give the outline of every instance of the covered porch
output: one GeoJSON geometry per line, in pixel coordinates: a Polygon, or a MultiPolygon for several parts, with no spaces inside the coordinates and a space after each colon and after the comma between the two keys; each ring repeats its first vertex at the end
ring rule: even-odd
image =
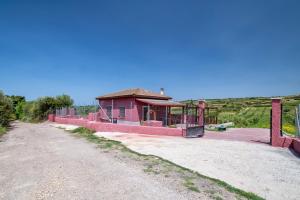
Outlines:
{"type": "Polygon", "coordinates": [[[185,104],[184,104],[177,102],[168,100],[146,99],[136,99],[140,106],[141,111],[140,113],[140,117],[141,125],[158,126],[171,126],[176,127],[176,124],[183,124],[184,122],[184,110],[185,104]],[[180,112],[181,113],[172,114],[171,111],[172,108],[179,108],[180,112]]]}

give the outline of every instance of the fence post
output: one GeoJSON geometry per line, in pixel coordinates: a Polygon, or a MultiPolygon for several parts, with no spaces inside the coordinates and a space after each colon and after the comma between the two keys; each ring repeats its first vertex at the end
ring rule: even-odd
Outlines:
{"type": "Polygon", "coordinates": [[[270,126],[272,127],[271,130],[271,144],[272,146],[283,147],[290,147],[292,140],[291,138],[286,136],[282,136],[282,132],[281,128],[282,122],[282,107],[281,103],[282,98],[277,98],[279,97],[275,98],[271,98],[272,102],[272,109],[271,122],[270,126]]]}
{"type": "Polygon", "coordinates": [[[282,116],[281,107],[281,98],[272,98],[272,106],[271,127],[272,127],[271,132],[272,136],[271,145],[274,146],[280,146],[278,139],[281,137],[281,114],[282,116]]]}
{"type": "Polygon", "coordinates": [[[199,116],[198,120],[199,126],[203,126],[205,125],[204,120],[204,116],[205,104],[205,100],[199,100],[198,105],[198,114],[199,114],[198,118],[199,116]]]}

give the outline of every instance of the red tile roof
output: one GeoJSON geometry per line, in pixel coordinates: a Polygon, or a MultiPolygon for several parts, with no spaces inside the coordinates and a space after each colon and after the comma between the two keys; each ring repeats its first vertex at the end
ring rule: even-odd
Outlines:
{"type": "Polygon", "coordinates": [[[97,97],[95,98],[100,100],[109,99],[110,99],[126,97],[134,97],[141,98],[154,99],[158,99],[165,100],[172,99],[171,97],[164,95],[159,94],[161,93],[157,93],[143,89],[139,88],[134,88],[136,89],[131,89],[123,90],[118,92],[112,93],[105,95],[97,97]]]}

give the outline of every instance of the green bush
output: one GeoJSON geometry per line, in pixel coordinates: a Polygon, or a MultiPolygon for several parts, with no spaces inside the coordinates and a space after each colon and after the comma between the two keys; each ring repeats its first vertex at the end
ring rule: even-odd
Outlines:
{"type": "Polygon", "coordinates": [[[0,92],[0,126],[5,127],[7,127],[8,126],[10,121],[13,119],[14,115],[13,104],[11,100],[11,99],[4,95],[4,94],[1,90],[0,92]]]}
{"type": "Polygon", "coordinates": [[[0,127],[0,136],[1,136],[6,132],[6,128],[1,126],[0,127]]]}
{"type": "Polygon", "coordinates": [[[27,102],[24,101],[20,102],[16,105],[15,110],[16,119],[20,119],[24,118],[24,107],[26,103],[27,102]]]}
{"type": "Polygon", "coordinates": [[[51,97],[43,97],[39,98],[35,101],[21,103],[17,106],[16,111],[18,110],[18,115],[22,117],[20,118],[24,121],[33,122],[38,122],[47,119],[48,114],[54,113],[56,108],[69,107],[73,105],[73,101],[70,96],[66,95],[59,95],[61,96],[51,97]]]}
{"type": "Polygon", "coordinates": [[[284,124],[282,128],[284,132],[295,135],[296,133],[296,127],[294,125],[288,124],[284,124]]]}
{"type": "Polygon", "coordinates": [[[56,104],[55,106],[56,108],[71,107],[73,105],[74,101],[72,100],[70,96],[63,94],[64,95],[56,96],[55,100],[56,104]]]}

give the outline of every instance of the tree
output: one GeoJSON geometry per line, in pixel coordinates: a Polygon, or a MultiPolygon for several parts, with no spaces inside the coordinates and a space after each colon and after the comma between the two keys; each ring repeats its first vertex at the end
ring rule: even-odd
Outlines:
{"type": "Polygon", "coordinates": [[[51,97],[41,97],[43,98],[38,98],[33,108],[33,115],[34,119],[39,121],[42,120],[46,119],[47,115],[54,112],[56,107],[57,107],[57,102],[55,98],[51,97]]]}
{"type": "Polygon", "coordinates": [[[15,109],[17,105],[21,102],[25,102],[26,101],[24,96],[20,96],[10,95],[12,96],[8,96],[11,100],[13,104],[14,109],[15,109]]]}
{"type": "Polygon", "coordinates": [[[70,96],[66,95],[61,95],[54,97],[50,97],[48,96],[39,98],[35,101],[19,103],[16,108],[16,115],[18,112],[18,118],[27,121],[36,122],[44,120],[47,118],[48,114],[54,113],[57,108],[70,107],[73,105],[73,101],[70,96]]]}
{"type": "Polygon", "coordinates": [[[74,103],[70,96],[68,95],[63,94],[63,95],[56,96],[56,108],[71,107],[73,104],[74,103]]]}

